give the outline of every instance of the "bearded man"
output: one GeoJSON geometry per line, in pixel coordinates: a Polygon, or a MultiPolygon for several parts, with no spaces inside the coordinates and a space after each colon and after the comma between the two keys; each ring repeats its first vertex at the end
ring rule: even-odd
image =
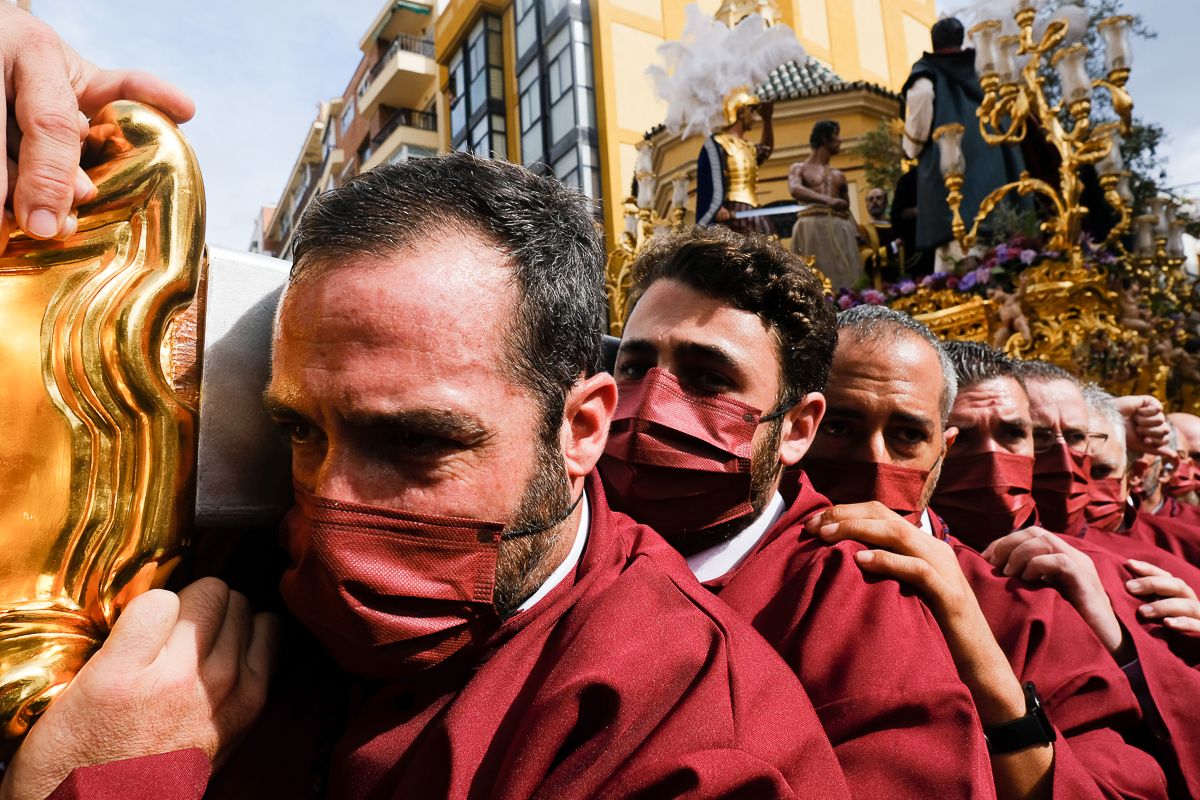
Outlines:
{"type": "Polygon", "coordinates": [[[997,792],[1000,797],[1163,796],[1164,775],[1150,754],[1128,743],[1147,734],[1137,720],[1137,704],[1121,671],[1086,623],[1052,588],[1031,589],[997,574],[977,552],[955,538],[928,505],[936,486],[945,483],[943,498],[957,512],[950,530],[980,546],[994,517],[1028,519],[1033,456],[1028,404],[1011,368],[1000,358],[960,373],[938,338],[908,315],[884,307],[860,306],[838,314],[839,338],[827,389],[828,411],[803,462],[815,485],[839,505],[810,523],[813,532],[830,541],[853,539],[878,549],[859,556],[863,569],[904,581],[918,590],[937,616],[963,680],[970,689],[991,744],[997,792]],[[1005,732],[1030,724],[1022,740],[1007,751],[1005,732]],[[1046,698],[1040,712],[1034,712],[1033,694],[1046,698]]]}
{"type": "MultiPolygon", "coordinates": [[[[280,584],[284,602],[342,668],[290,700],[318,702],[348,686],[331,720],[251,731],[247,752],[258,753],[262,737],[278,743],[273,758],[234,759],[229,768],[248,776],[244,782],[224,776],[213,796],[243,796],[264,770],[280,777],[272,796],[307,796],[315,784],[335,797],[600,797],[733,795],[846,797],[845,783],[819,722],[794,676],[753,630],[697,584],[680,558],[653,532],[610,510],[591,469],[603,451],[617,392],[612,377],[599,371],[603,317],[603,248],[586,197],[511,164],[456,154],[378,168],[318,197],[298,225],[293,270],[278,313],[267,408],[291,441],[296,504],[284,524],[291,565],[280,584]]],[[[219,765],[230,756],[258,710],[241,701],[237,713],[213,721],[207,681],[236,668],[252,637],[220,625],[229,604],[193,604],[177,619],[161,610],[177,602],[169,592],[153,592],[133,600],[102,649],[34,727],[5,775],[4,798],[43,797],[66,777],[56,796],[199,797],[210,760],[219,765]],[[193,659],[197,646],[221,662],[198,674],[193,659]],[[203,770],[180,771],[198,751],[203,770]]]]}
{"type": "Polygon", "coordinates": [[[600,470],[615,507],[655,527],[681,552],[703,583],[753,623],[790,664],[816,706],[855,797],[990,796],[992,781],[976,712],[929,611],[895,582],[865,579],[854,558],[863,547],[849,542],[829,546],[805,531],[804,522],[830,506],[794,468],[804,454],[824,411],[823,389],[834,344],[834,315],[815,274],[774,241],[706,228],[660,240],[639,258],[634,273],[633,303],[614,368],[621,397],[600,470]]]}

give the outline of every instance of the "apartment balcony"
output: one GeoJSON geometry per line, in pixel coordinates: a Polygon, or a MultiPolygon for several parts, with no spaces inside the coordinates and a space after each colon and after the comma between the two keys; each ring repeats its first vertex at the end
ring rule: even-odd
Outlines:
{"type": "Polygon", "coordinates": [[[408,108],[402,108],[396,110],[390,119],[371,139],[367,147],[361,153],[361,171],[366,171],[386,161],[405,144],[426,150],[437,151],[440,146],[436,114],[408,108]]]}
{"type": "Polygon", "coordinates": [[[365,75],[358,89],[358,111],[361,116],[370,116],[380,104],[401,108],[417,106],[435,85],[439,67],[434,59],[434,45],[432,40],[407,34],[398,34],[382,57],[365,75]]]}

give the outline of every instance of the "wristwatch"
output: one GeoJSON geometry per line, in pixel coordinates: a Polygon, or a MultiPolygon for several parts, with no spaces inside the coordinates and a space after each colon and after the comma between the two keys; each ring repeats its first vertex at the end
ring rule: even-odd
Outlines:
{"type": "Polygon", "coordinates": [[[1007,754],[1035,746],[1055,742],[1057,735],[1046,714],[1034,684],[1031,680],[1024,685],[1024,693],[1026,704],[1026,714],[1020,718],[984,729],[989,754],[994,755],[1007,754]]]}

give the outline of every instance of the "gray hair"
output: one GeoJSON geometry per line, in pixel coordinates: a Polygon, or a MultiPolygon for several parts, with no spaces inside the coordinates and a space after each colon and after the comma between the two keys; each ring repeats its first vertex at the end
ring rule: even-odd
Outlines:
{"type": "MultiPolygon", "coordinates": [[[[1116,405],[1115,397],[1093,382],[1081,386],[1083,395],[1090,409],[1097,413],[1103,418],[1110,429],[1107,433],[1111,436],[1118,436],[1124,443],[1125,435],[1125,420],[1116,405]]],[[[1123,474],[1128,468],[1129,459],[1126,448],[1123,447],[1121,467],[1118,473],[1123,474]]]]}
{"type": "Polygon", "coordinates": [[[874,342],[895,341],[904,336],[915,336],[930,346],[938,357],[943,379],[943,386],[940,398],[940,407],[943,426],[947,423],[958,391],[958,380],[955,366],[946,351],[944,343],[926,326],[908,315],[885,306],[861,305],[840,312],[837,319],[839,338],[847,332],[857,342],[874,342]]]}
{"type": "Polygon", "coordinates": [[[1065,380],[1083,388],[1078,379],[1068,371],[1057,365],[1041,360],[1016,360],[1018,374],[1025,383],[1045,383],[1060,380],[1065,380]]]}

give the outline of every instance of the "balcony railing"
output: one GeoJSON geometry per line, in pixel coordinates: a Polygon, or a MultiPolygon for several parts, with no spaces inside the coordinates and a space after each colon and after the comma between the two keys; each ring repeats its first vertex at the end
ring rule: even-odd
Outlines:
{"type": "Polygon", "coordinates": [[[383,56],[373,65],[360,85],[358,91],[358,95],[362,96],[400,49],[431,58],[434,56],[434,44],[432,40],[419,37],[408,34],[399,34],[389,47],[383,56]]]}
{"type": "Polygon", "coordinates": [[[435,113],[416,110],[416,109],[401,108],[397,110],[388,121],[372,139],[373,148],[383,143],[399,126],[403,126],[428,131],[437,131],[437,118],[435,113]]]}

